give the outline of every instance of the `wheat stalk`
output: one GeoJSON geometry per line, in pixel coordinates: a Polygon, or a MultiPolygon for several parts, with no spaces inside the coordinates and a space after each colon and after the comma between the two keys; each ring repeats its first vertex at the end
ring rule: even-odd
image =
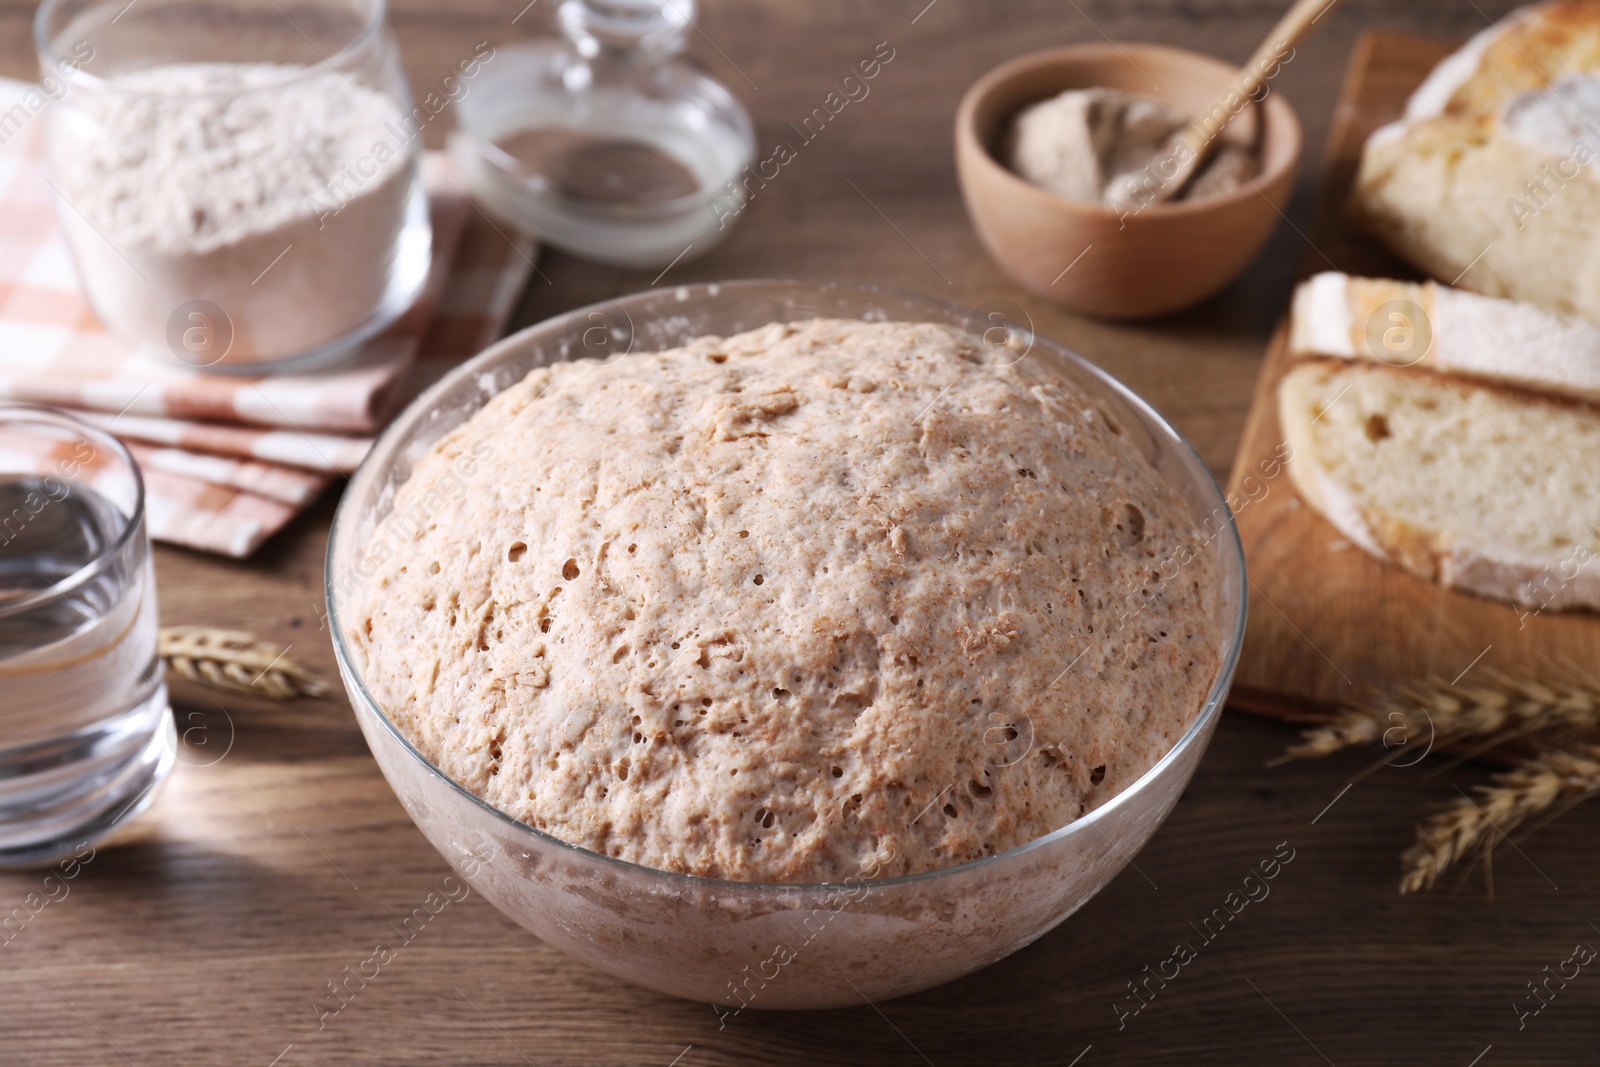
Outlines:
{"type": "Polygon", "coordinates": [[[1561,800],[1572,805],[1600,794],[1600,746],[1580,745],[1573,751],[1547,751],[1493,777],[1491,785],[1475,787],[1482,803],[1465,795],[1418,826],[1416,842],[1401,856],[1403,872],[1399,890],[1403,895],[1432,887],[1447,868],[1473,851],[1488,859],[1498,841],[1533,816],[1550,809],[1561,800]]]}
{"type": "Polygon", "coordinates": [[[1426,735],[1439,745],[1472,740],[1499,742],[1523,734],[1552,729],[1600,731],[1600,690],[1585,684],[1566,682],[1539,682],[1490,671],[1483,682],[1459,686],[1435,678],[1389,695],[1344,708],[1333,722],[1304,732],[1302,741],[1286,750],[1272,765],[1295,759],[1321,757],[1348,747],[1382,742],[1391,749],[1426,735]]]}
{"type": "Polygon", "coordinates": [[[288,651],[258,640],[249,633],[191,626],[161,628],[158,639],[158,653],[177,674],[196,683],[231,692],[262,696],[283,702],[301,696],[319,696],[329,691],[326,683],[288,655],[288,651]]]}

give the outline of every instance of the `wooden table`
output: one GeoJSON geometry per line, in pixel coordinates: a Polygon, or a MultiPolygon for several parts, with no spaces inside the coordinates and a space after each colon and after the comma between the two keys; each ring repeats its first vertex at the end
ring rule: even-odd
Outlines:
{"type": "MultiPolygon", "coordinates": [[[[1498,860],[1492,900],[1477,881],[1415,899],[1396,896],[1397,858],[1420,811],[1483,779],[1481,770],[1383,770],[1347,790],[1361,758],[1267,770],[1262,765],[1294,736],[1282,725],[1230,712],[1182,803],[1132,867],[1064,926],[1009,960],[960,982],[900,1001],[826,1013],[745,1015],[720,1032],[711,1009],[639,991],[564,959],[475,897],[451,905],[322,1030],[311,1002],[441,883],[448,870],[406,818],[373,764],[342,698],[277,707],[178,688],[185,763],[129,842],[103,850],[0,950],[0,1065],[337,1064],[894,1064],[1389,1063],[1593,1063],[1600,1045],[1600,976],[1580,975],[1519,1032],[1512,1006],[1580,941],[1600,941],[1600,862],[1586,855],[1600,812],[1583,808],[1498,860]],[[1119,1031],[1117,1006],[1131,1006],[1127,984],[1164,959],[1282,841],[1296,851],[1266,899],[1250,906],[1119,1031]]],[[[1272,246],[1245,278],[1204,308],[1154,324],[1115,326],[1058,313],[1015,288],[981,252],[959,204],[949,145],[951,116],[962,89],[992,64],[1033,47],[1106,37],[1172,42],[1240,60],[1280,11],[1278,0],[1178,0],[1042,2],[705,0],[691,52],[752,107],[764,146],[824,97],[832,81],[886,40],[897,56],[881,77],[753,201],[730,241],[706,259],[674,267],[662,284],[759,275],[879,282],[974,304],[1000,297],[1027,307],[1041,330],[1070,343],[1153,400],[1223,473],[1231,460],[1266,336],[1287,298],[1314,190],[1306,177],[1272,246]]],[[[332,677],[319,582],[330,500],[244,565],[166,549],[158,553],[164,620],[245,628],[278,642],[332,677]]],[[[1506,0],[1425,0],[1397,10],[1377,0],[1351,0],[1284,70],[1277,87],[1300,108],[1310,146],[1304,174],[1313,175],[1344,64],[1358,31],[1373,24],[1460,38],[1507,10],[1506,0]]],[[[402,0],[392,15],[416,87],[431,86],[480,39],[502,42],[542,29],[548,0],[514,20],[526,0],[402,0]]],[[[651,284],[652,274],[603,268],[548,253],[519,313],[520,323],[651,284]]],[[[0,5],[0,73],[29,76],[28,3],[0,5]]],[[[44,888],[42,874],[0,875],[0,914],[44,888]]]]}

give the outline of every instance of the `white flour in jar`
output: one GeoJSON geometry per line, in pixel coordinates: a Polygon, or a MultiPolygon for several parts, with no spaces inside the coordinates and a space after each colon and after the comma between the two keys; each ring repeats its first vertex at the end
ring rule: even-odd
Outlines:
{"type": "Polygon", "coordinates": [[[210,301],[226,314],[233,332],[227,362],[268,361],[296,356],[366,324],[383,301],[416,175],[416,144],[406,137],[401,112],[390,96],[352,83],[340,73],[279,64],[194,63],[159,66],[121,75],[64,103],[52,130],[50,156],[57,183],[70,207],[60,212],[86,292],[106,325],[131,338],[166,347],[174,311],[194,300],[210,301]]]}

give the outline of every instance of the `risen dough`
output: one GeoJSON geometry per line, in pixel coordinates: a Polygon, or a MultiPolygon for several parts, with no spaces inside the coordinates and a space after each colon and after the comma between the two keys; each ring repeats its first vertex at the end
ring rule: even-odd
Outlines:
{"type": "Polygon", "coordinates": [[[396,495],[396,514],[434,493],[430,521],[395,551],[358,598],[352,637],[363,674],[386,713],[443,772],[509,814],[574,844],[657,868],[749,881],[808,882],[925,871],[1003,851],[1061,827],[1129,785],[1171,747],[1197,715],[1218,672],[1217,564],[1181,502],[1147,473],[1126,430],[1032,359],[997,368],[962,334],[942,326],[813,320],[602,364],[565,363],[532,372],[438,444],[396,495]]]}

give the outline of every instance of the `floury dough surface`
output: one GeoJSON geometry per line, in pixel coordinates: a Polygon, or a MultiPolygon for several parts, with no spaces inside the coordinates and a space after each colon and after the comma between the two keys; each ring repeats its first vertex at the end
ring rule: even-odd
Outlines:
{"type": "Polygon", "coordinates": [[[69,207],[59,213],[87,291],[101,316],[119,333],[166,348],[168,320],[178,306],[194,300],[211,301],[229,317],[236,336],[232,361],[290,356],[345,334],[371,317],[383,299],[416,174],[417,144],[402,142],[404,118],[392,98],[332,72],[278,64],[194,63],[154,67],[115,76],[101,88],[71,94],[61,103],[51,131],[49,160],[69,207]]]}
{"type": "Polygon", "coordinates": [[[432,515],[352,600],[350,637],[359,668],[383,710],[440,770],[509,814],[571,843],[652,867],[740,880],[802,883],[928,871],[1007,850],[1061,827],[1124,789],[1170,749],[1197,715],[1218,672],[1217,567],[1179,500],[1126,459],[1139,451],[1124,429],[1030,359],[994,368],[964,335],[942,326],[820,320],[695,341],[681,350],[541,368],[503,392],[420,460],[393,507],[432,515]]]}
{"type": "MultiPolygon", "coordinates": [[[[1065,199],[1114,207],[1138,205],[1144,188],[1172,171],[1187,119],[1154,98],[1105,88],[1070,90],[1026,108],[1014,120],[1005,151],[1005,162],[1016,174],[1065,199]]],[[[1260,171],[1255,157],[1237,145],[1219,144],[1212,156],[1174,200],[1196,200],[1237,190],[1260,171]]]]}
{"type": "Polygon", "coordinates": [[[1501,117],[1502,124],[1507,133],[1517,140],[1548,152],[1563,154],[1571,153],[1578,142],[1593,138],[1596,126],[1600,121],[1600,77],[1592,73],[1572,73],[1564,75],[1546,87],[1524,92],[1511,99],[1501,117]]]}

